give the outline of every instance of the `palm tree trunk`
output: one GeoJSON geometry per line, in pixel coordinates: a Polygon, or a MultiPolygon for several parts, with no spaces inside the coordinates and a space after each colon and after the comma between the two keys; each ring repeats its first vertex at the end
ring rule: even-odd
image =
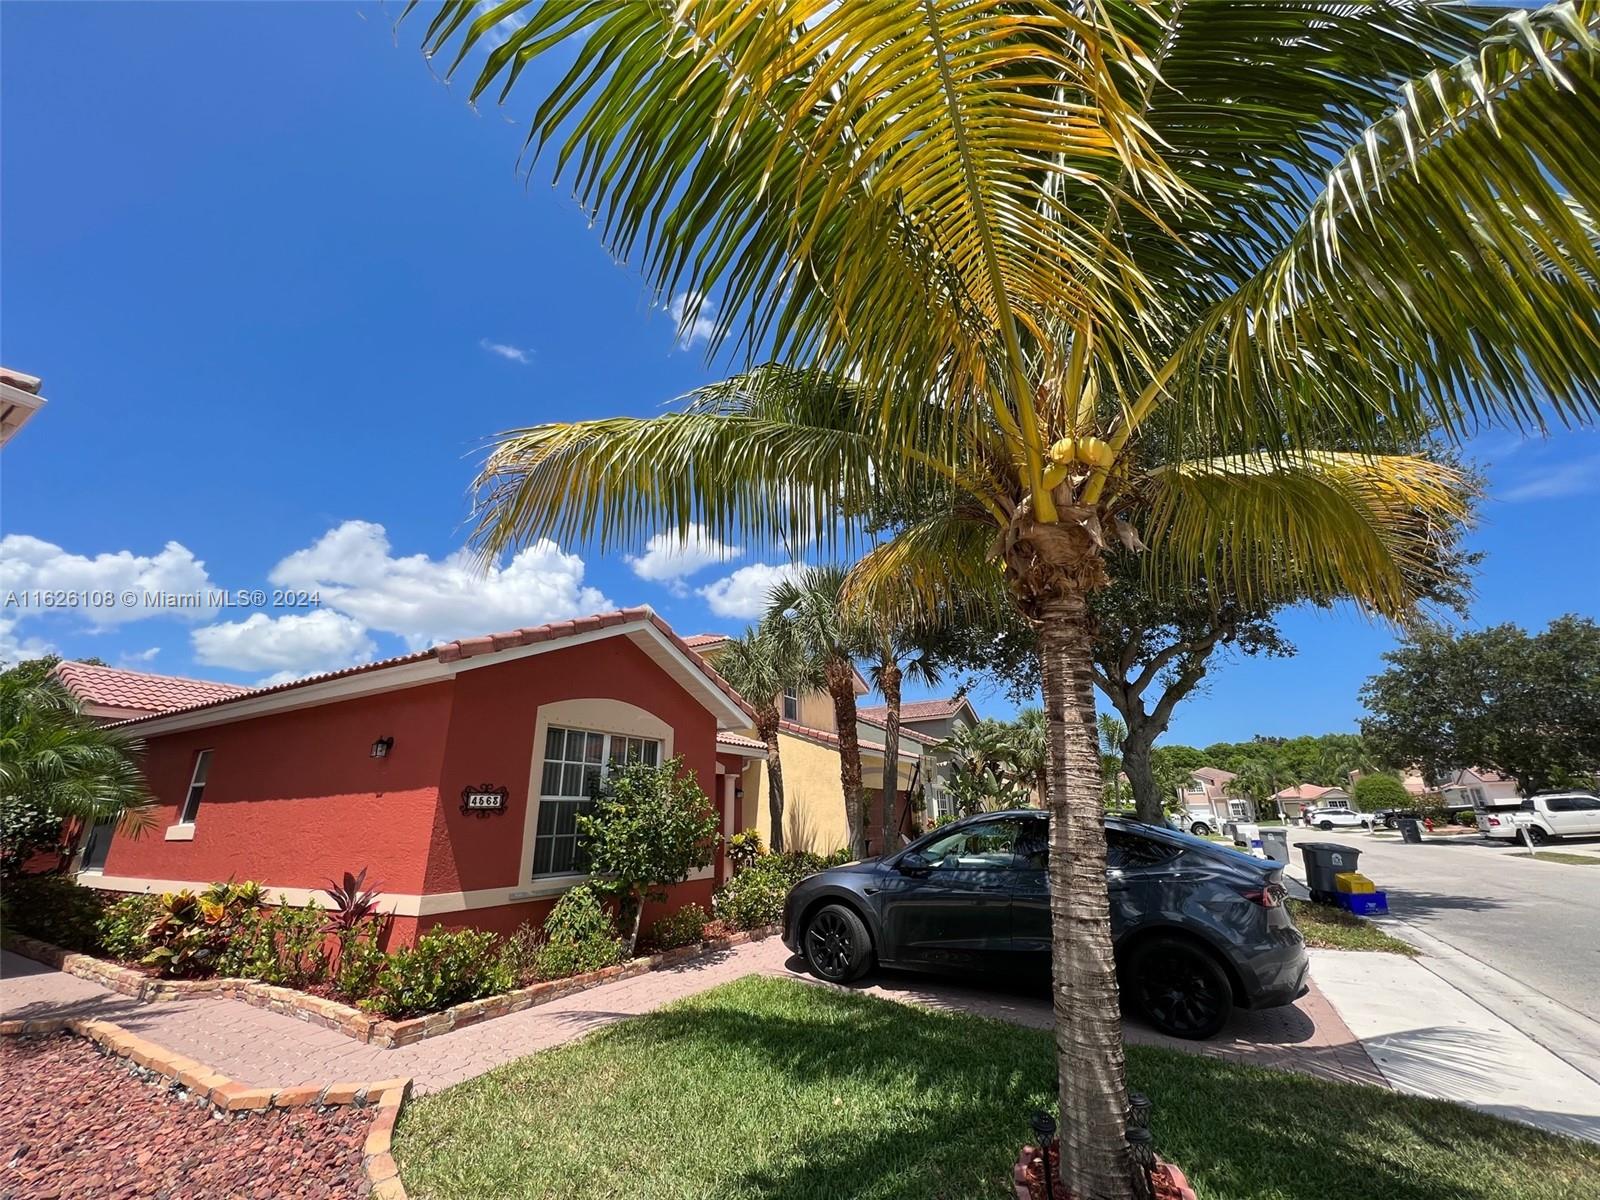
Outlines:
{"type": "Polygon", "coordinates": [[[766,766],[769,797],[769,813],[771,824],[770,849],[775,853],[784,851],[784,810],[785,804],[779,740],[780,715],[776,707],[757,710],[757,731],[767,750],[766,766]]]}
{"type": "Polygon", "coordinates": [[[883,776],[881,826],[882,837],[881,853],[887,855],[891,850],[891,840],[894,830],[895,801],[898,790],[899,744],[901,713],[901,670],[896,662],[890,660],[884,663],[879,675],[878,683],[886,702],[884,772],[883,776]]]}
{"type": "Polygon", "coordinates": [[[826,683],[833,703],[840,753],[840,770],[850,852],[855,859],[865,857],[865,810],[854,685],[855,675],[848,660],[837,656],[829,656],[825,664],[826,683]]]}
{"type": "Polygon", "coordinates": [[[1062,1179],[1071,1194],[1084,1200],[1128,1200],[1132,1195],[1130,1160],[1125,1139],[1127,1096],[1117,980],[1113,963],[1106,851],[1092,675],[1092,628],[1085,591],[1064,586],[1039,600],[1038,609],[1048,752],[1047,804],[1050,815],[1049,889],[1051,898],[1054,1023],[1058,1062],[1062,1179]]]}

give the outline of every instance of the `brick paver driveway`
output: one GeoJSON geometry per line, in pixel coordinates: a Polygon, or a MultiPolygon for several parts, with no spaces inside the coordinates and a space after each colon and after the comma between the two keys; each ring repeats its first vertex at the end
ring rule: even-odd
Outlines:
{"type": "MultiPolygon", "coordinates": [[[[11,1018],[90,1014],[112,1020],[147,1039],[198,1060],[248,1084],[269,1086],[351,1079],[413,1076],[417,1092],[437,1091],[522,1056],[569,1041],[589,1031],[752,973],[803,978],[778,939],[770,937],[664,970],[608,984],[403,1048],[372,1047],[294,1018],[221,998],[138,1003],[5,951],[0,956],[0,1015],[11,1018]]],[[[1315,989],[1292,1008],[1237,1015],[1223,1036],[1203,1044],[1166,1039],[1129,1021],[1127,1039],[1342,1080],[1382,1084],[1383,1080],[1345,1024],[1315,989]]],[[[987,1016],[1038,1027],[1049,1027],[1050,1005],[1045,989],[959,982],[878,971],[857,989],[896,1001],[987,1016]]]]}

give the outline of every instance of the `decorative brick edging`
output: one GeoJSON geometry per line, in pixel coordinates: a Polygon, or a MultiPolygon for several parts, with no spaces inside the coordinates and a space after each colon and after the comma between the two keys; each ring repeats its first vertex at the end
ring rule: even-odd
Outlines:
{"type": "Polygon", "coordinates": [[[411,1088],[411,1079],[297,1085],[279,1088],[247,1086],[200,1063],[140,1037],[111,1022],[79,1017],[0,1021],[0,1037],[45,1035],[66,1032],[91,1040],[111,1056],[123,1059],[146,1072],[149,1081],[163,1080],[168,1090],[182,1089],[216,1112],[243,1117],[252,1113],[302,1107],[370,1106],[377,1108],[363,1147],[363,1166],[375,1200],[408,1200],[392,1152],[393,1133],[401,1110],[411,1088]]]}
{"type": "MultiPolygon", "coordinates": [[[[1032,1145],[1024,1145],[1013,1168],[1013,1181],[1016,1200],[1033,1200],[1029,1179],[1029,1172],[1032,1165],[1040,1159],[1040,1151],[1032,1145]]],[[[1182,1200],[1198,1200],[1197,1195],[1180,1168],[1157,1158],[1157,1171],[1165,1171],[1169,1183],[1176,1188],[1182,1200]]]]}
{"type": "Polygon", "coordinates": [[[9,934],[6,946],[22,955],[145,1003],[201,996],[232,999],[342,1033],[359,1042],[392,1048],[411,1044],[483,1021],[519,1012],[592,987],[673,966],[776,934],[778,926],[766,926],[562,979],[541,982],[506,993],[466,1002],[436,1013],[398,1021],[378,1017],[348,1005],[291,988],[242,979],[173,980],[157,978],[90,955],[69,951],[24,935],[9,934]]]}

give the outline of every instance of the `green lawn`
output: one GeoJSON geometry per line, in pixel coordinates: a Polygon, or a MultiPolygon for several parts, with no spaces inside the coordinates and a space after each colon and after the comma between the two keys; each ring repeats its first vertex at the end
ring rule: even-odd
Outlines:
{"type": "Polygon", "coordinates": [[[1332,949],[1386,952],[1414,956],[1420,953],[1415,947],[1384,932],[1369,920],[1332,905],[1290,899],[1289,905],[1296,927],[1300,930],[1309,946],[1332,949]]]}
{"type": "MultiPolygon", "coordinates": [[[[621,1197],[625,1200],[708,1200],[749,1196],[777,1200],[999,1200],[1032,1111],[1050,1102],[1055,1067],[1050,1034],[966,1015],[940,1013],[787,980],[747,978],[414,1102],[402,1116],[395,1151],[412,1200],[621,1197]]],[[[1557,1200],[1600,1195],[1600,1148],[1560,1139],[1443,1103],[1145,1047],[1129,1049],[1132,1082],[1153,1096],[1158,1148],[1187,1171],[1205,1200],[1557,1200]]]]}
{"type": "Polygon", "coordinates": [[[1559,863],[1569,865],[1595,865],[1600,864],[1600,857],[1556,851],[1537,851],[1533,852],[1518,852],[1511,856],[1522,858],[1532,858],[1539,861],[1559,863]]]}

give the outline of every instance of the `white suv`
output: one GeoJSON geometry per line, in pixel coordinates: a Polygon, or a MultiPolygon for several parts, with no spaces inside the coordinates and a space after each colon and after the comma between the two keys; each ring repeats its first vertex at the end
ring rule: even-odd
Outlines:
{"type": "Polygon", "coordinates": [[[1540,846],[1558,836],[1600,835],[1600,799],[1590,794],[1573,792],[1537,795],[1522,802],[1518,808],[1489,811],[1480,815],[1480,829],[1490,837],[1508,840],[1519,840],[1526,828],[1528,841],[1540,846]]]}

